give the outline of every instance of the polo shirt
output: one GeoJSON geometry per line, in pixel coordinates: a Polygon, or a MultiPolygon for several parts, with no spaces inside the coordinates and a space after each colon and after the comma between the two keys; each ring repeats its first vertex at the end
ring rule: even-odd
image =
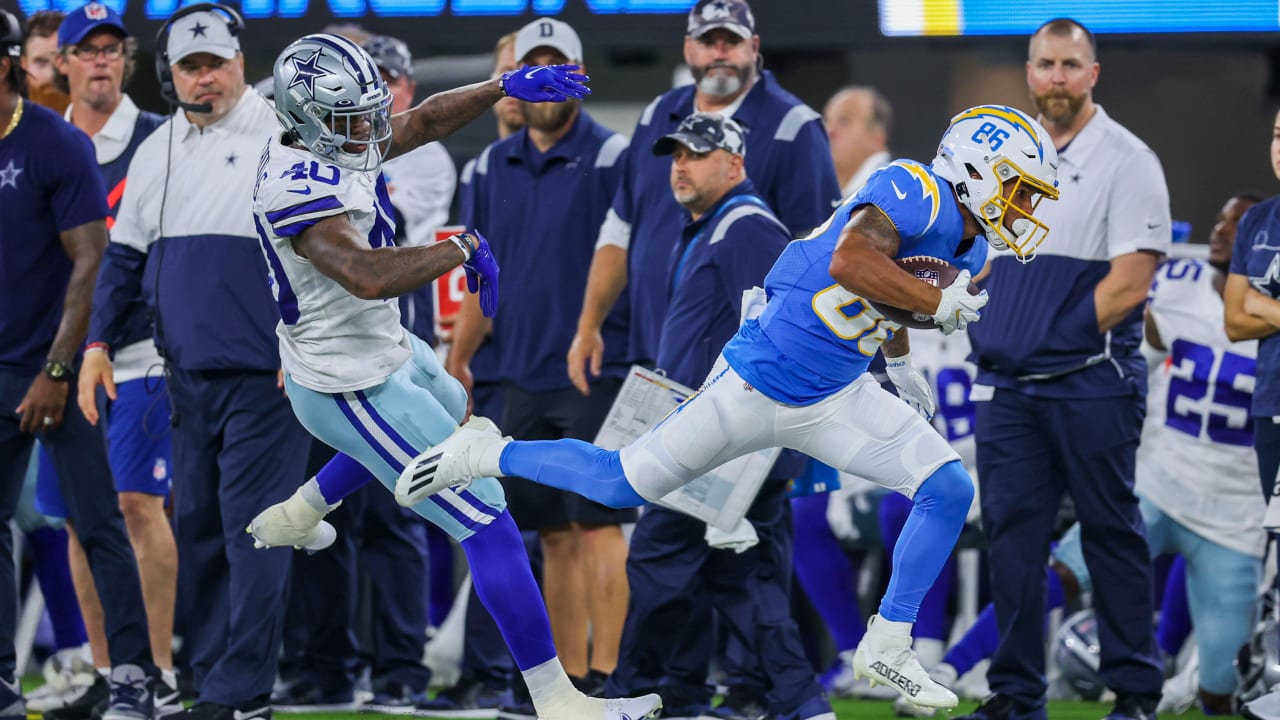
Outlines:
{"type": "Polygon", "coordinates": [[[1111,259],[1139,251],[1168,252],[1172,231],[1168,192],[1160,162],[1150,147],[1108,115],[1099,105],[1094,116],[1067,146],[1059,149],[1059,200],[1041,202],[1035,214],[1050,229],[1033,262],[1023,265],[1009,251],[995,255],[983,286],[991,296],[980,321],[969,326],[973,360],[979,369],[976,384],[1006,388],[1041,397],[1112,397],[1145,392],[1146,370],[1139,348],[1142,337],[1142,306],[1106,333],[1099,332],[1093,290],[1109,272],[1111,259]]]}
{"type": "MultiPolygon", "coordinates": [[[[1230,268],[1230,274],[1247,276],[1251,286],[1271,298],[1280,300],[1280,197],[1274,197],[1255,205],[1247,211],[1239,223],[1230,268]]],[[[1258,369],[1253,396],[1251,414],[1256,417],[1269,417],[1280,416],[1280,332],[1258,340],[1256,365],[1258,369]]]]}
{"type": "Polygon", "coordinates": [[[156,345],[172,367],[188,370],[230,370],[273,371],[280,368],[275,326],[281,318],[270,290],[252,213],[253,193],[264,145],[281,130],[271,105],[250,87],[226,117],[202,129],[193,124],[179,111],[142,142],[129,167],[127,184],[100,274],[88,340],[108,342],[119,336],[129,312],[129,301],[141,292],[154,316],[156,345]]]}
{"type": "MultiPolygon", "coordinates": [[[[476,161],[464,224],[478,229],[488,239],[502,268],[501,299],[493,324],[499,379],[532,393],[570,388],[566,356],[576,330],[598,230],[618,186],[626,139],[596,123],[585,111],[580,110],[569,132],[545,153],[537,151],[525,129],[488,146],[476,161]]],[[[621,378],[627,370],[625,303],[612,310],[602,330],[606,347],[605,372],[621,378]]]]}
{"type": "Polygon", "coordinates": [[[43,366],[60,321],[73,264],[61,244],[60,233],[107,217],[106,192],[96,166],[92,144],[87,136],[50,110],[24,100],[22,116],[13,131],[0,142],[0,369],[34,373],[43,366]]]}
{"type": "MultiPolygon", "coordinates": [[[[672,195],[670,184],[670,157],[652,155],[654,141],[675,130],[683,119],[694,112],[695,87],[686,85],[659,96],[645,108],[634,130],[622,180],[607,220],[600,230],[599,245],[616,245],[629,248],[627,296],[631,304],[629,347],[631,359],[638,362],[655,359],[667,302],[666,293],[654,291],[666,285],[670,251],[679,238],[684,221],[683,211],[672,195]]],[[[821,116],[778,85],[771,72],[763,72],[731,116],[745,130],[745,169],[759,193],[794,237],[803,234],[822,223],[840,203],[840,192],[821,116]]]]}

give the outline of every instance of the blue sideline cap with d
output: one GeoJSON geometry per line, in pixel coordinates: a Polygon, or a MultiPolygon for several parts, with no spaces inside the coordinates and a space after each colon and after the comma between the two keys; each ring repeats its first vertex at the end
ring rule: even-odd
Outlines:
{"type": "Polygon", "coordinates": [[[754,34],[754,18],[750,8],[745,0],[699,0],[688,15],[687,36],[697,39],[710,30],[723,28],[745,39],[750,39],[754,34]]]}
{"type": "Polygon", "coordinates": [[[90,2],[68,13],[59,27],[58,34],[58,47],[62,48],[80,44],[88,34],[100,28],[110,28],[116,30],[124,37],[130,37],[121,17],[116,11],[105,5],[98,2],[90,2]]]}
{"type": "Polygon", "coordinates": [[[657,140],[653,147],[653,153],[660,156],[673,154],[677,142],[695,153],[706,153],[718,148],[742,157],[745,153],[745,139],[743,130],[733,119],[714,114],[694,113],[683,120],[675,131],[657,140]]]}

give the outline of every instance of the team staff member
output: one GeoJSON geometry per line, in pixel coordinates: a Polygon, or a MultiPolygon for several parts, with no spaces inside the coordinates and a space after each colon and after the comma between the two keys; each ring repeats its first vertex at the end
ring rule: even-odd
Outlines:
{"type": "MultiPolygon", "coordinates": [[[[511,274],[504,287],[508,298],[538,298],[537,302],[502,302],[492,322],[506,404],[504,425],[514,436],[530,439],[593,439],[609,410],[624,375],[624,319],[615,316],[608,326],[613,353],[606,361],[609,370],[594,382],[589,397],[573,389],[563,365],[586,280],[594,238],[620,180],[620,158],[627,147],[625,138],[598,125],[575,101],[559,104],[521,104],[526,127],[489,147],[477,160],[470,214],[461,220],[469,227],[483,227],[498,256],[512,267],[541,267],[540,272],[511,274]],[[573,198],[572,206],[548,201],[555,197],[573,198]]],[[[556,644],[566,671],[598,688],[617,662],[617,647],[627,609],[626,543],[619,525],[635,520],[635,510],[617,511],[564,492],[517,480],[505,484],[512,514],[521,530],[538,530],[543,552],[543,586],[556,644]]],[[[542,17],[519,30],[513,48],[518,62],[531,66],[582,62],[582,43],[573,28],[560,21],[542,17]]],[[[446,369],[470,386],[469,362],[487,329],[477,298],[468,295],[456,326],[446,369]]]]}
{"type": "MultiPolygon", "coordinates": [[[[798,628],[790,613],[791,541],[786,483],[802,469],[801,457],[787,452],[787,459],[779,462],[746,515],[760,542],[744,551],[708,547],[705,523],[658,505],[648,505],[636,526],[627,567],[629,581],[637,588],[627,614],[619,670],[610,678],[609,691],[627,693],[657,674],[673,708],[707,703],[711,636],[689,627],[690,615],[681,611],[691,597],[709,597],[742,650],[741,667],[730,673],[728,695],[712,717],[751,716],[748,706],[768,705],[769,715],[781,718],[808,718],[832,712],[805,656],[798,628]],[[692,653],[687,639],[706,639],[692,653]]],[[[659,290],[670,296],[656,363],[673,380],[694,388],[709,374],[723,346],[739,329],[743,292],[760,284],[790,239],[789,232],[758,194],[744,172],[744,132],[731,118],[694,113],[650,150],[660,157],[670,156],[670,187],[687,220],[670,261],[670,281],[659,290]]]]}
{"type": "MultiPolygon", "coordinates": [[[[184,605],[196,619],[189,628],[192,671],[200,699],[182,715],[197,720],[265,718],[280,645],[291,552],[285,548],[256,552],[244,529],[259,509],[289,494],[303,479],[309,440],[276,383],[280,362],[274,328],[280,317],[271,295],[249,207],[263,145],[280,128],[271,107],[244,82],[244,60],[234,33],[240,21],[221,9],[180,10],[168,23],[165,49],[181,109],[138,147],[104,264],[89,340],[109,344],[130,316],[127,301],[144,292],[155,319],[156,342],[167,363],[169,393],[173,403],[174,476],[179,478],[175,514],[183,571],[184,605]]],[[[104,382],[112,395],[112,365],[106,352],[90,353],[81,383],[81,406],[91,407],[94,386],[104,382]]]]}
{"type": "Polygon", "coordinates": [[[64,111],[69,102],[66,91],[55,86],[54,81],[56,73],[55,63],[58,52],[58,30],[65,16],[60,10],[42,10],[31,14],[27,21],[22,49],[21,62],[22,69],[27,72],[27,94],[30,101],[60,113],[64,111]]]}
{"type": "MultiPolygon", "coordinates": [[[[644,110],[631,136],[632,147],[647,148],[695,111],[731,116],[747,133],[746,171],[763,197],[794,237],[822,223],[839,203],[840,194],[820,116],[779,85],[770,72],[761,70],[760,38],[746,0],[699,0],[689,13],[683,55],[697,83],[661,94],[644,110]]],[[[669,162],[646,152],[629,153],[620,187],[599,236],[576,335],[568,357],[570,375],[579,391],[588,392],[588,373],[598,375],[608,341],[600,331],[625,286],[630,304],[629,360],[652,361],[656,355],[667,302],[666,294],[652,289],[665,286],[670,255],[683,225],[682,210],[669,191],[669,162]]]]}
{"type": "Polygon", "coordinates": [[[996,256],[985,284],[992,301],[969,332],[979,372],[971,395],[977,404],[975,433],[983,526],[990,544],[992,593],[1001,637],[987,676],[994,694],[970,718],[1045,717],[1044,636],[1045,593],[1044,567],[1063,492],[1071,492],[1082,529],[1084,557],[1100,591],[1095,596],[1101,646],[1100,678],[1118,695],[1110,719],[1154,717],[1163,679],[1152,630],[1152,579],[1147,542],[1134,489],[1136,455],[1145,407],[1146,367],[1140,351],[1142,311],[1158,260],[1171,244],[1169,198],[1159,159],[1142,141],[1110,117],[1091,98],[1099,71],[1093,34],[1074,20],[1057,19],[1042,25],[1030,39],[1027,79],[1040,119],[1060,153],[1061,202],[1042,205],[1043,221],[1054,229],[1035,262],[1024,267],[1008,254],[996,256]]]}
{"type": "MultiPolygon", "coordinates": [[[[171,650],[177,570],[177,549],[164,506],[170,490],[169,404],[162,374],[162,362],[155,347],[148,313],[140,295],[130,305],[130,316],[120,337],[112,339],[110,345],[119,348],[114,358],[117,397],[110,407],[110,421],[106,425],[109,457],[120,504],[139,565],[154,660],[163,673],[163,686],[157,686],[157,713],[169,714],[180,710],[171,650]]],[[[125,187],[128,166],[139,145],[164,120],[160,115],[140,111],[123,89],[133,75],[136,44],[117,12],[99,2],[91,2],[70,12],[59,28],[55,84],[68,92],[71,101],[63,116],[91,138],[107,194],[109,231],[125,187]]],[[[101,618],[99,594],[91,581],[77,585],[87,618],[95,625],[101,618]]],[[[72,558],[82,556],[72,528],[72,558]]],[[[89,628],[90,641],[101,637],[100,630],[89,628]]],[[[96,407],[88,420],[97,422],[96,407]]],[[[88,352],[101,352],[103,348],[90,348],[88,352]]]]}
{"type": "MultiPolygon", "coordinates": [[[[111,702],[103,716],[105,720],[149,720],[153,714],[151,690],[157,672],[151,658],[139,575],[112,485],[106,451],[99,432],[88,424],[69,390],[89,320],[90,300],[106,240],[106,192],[95,166],[90,140],[51,111],[25,101],[25,74],[18,63],[23,38],[15,16],[0,10],[0,258],[0,449],[0,523],[11,519],[22,488],[35,435],[39,434],[57,469],[70,520],[76,526],[97,585],[112,591],[102,595],[111,668],[111,702]]],[[[17,599],[11,534],[0,532],[0,716],[25,718],[25,704],[14,675],[17,599]]]]}

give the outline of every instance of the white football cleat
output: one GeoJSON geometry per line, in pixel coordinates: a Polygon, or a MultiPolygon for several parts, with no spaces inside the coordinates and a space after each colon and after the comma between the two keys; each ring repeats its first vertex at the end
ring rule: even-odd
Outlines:
{"type": "Polygon", "coordinates": [[[906,623],[890,623],[874,614],[868,624],[868,629],[854,654],[853,665],[855,676],[868,678],[873,685],[882,684],[891,687],[912,704],[927,707],[948,709],[958,706],[958,698],[954,693],[931,678],[918,661],[906,623]]]}
{"type": "MultiPolygon", "coordinates": [[[[510,438],[503,438],[497,426],[487,418],[474,415],[470,420],[439,444],[418,455],[405,468],[396,482],[395,499],[402,506],[411,507],[426,498],[450,487],[466,488],[474,479],[497,474],[479,469],[482,456],[489,455],[494,461],[510,438]]],[[[488,463],[496,466],[496,462],[488,463]]]]}
{"type": "Polygon", "coordinates": [[[312,552],[327,548],[336,540],[336,531],[332,525],[323,520],[324,516],[339,505],[326,506],[314,480],[310,480],[286,500],[269,507],[253,518],[246,530],[254,539],[254,548],[291,547],[312,552]],[[318,506],[326,507],[322,511],[318,506]]]}
{"type": "Polygon", "coordinates": [[[619,698],[607,699],[591,697],[579,693],[570,702],[558,705],[545,715],[539,713],[538,720],[641,720],[657,717],[662,707],[661,697],[655,693],[633,698],[619,698]]]}

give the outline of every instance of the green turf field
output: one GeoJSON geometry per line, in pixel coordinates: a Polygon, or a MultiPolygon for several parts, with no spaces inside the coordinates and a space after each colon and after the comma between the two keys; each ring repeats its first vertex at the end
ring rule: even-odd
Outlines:
{"type": "MultiPolygon", "coordinates": [[[[895,717],[890,702],[881,701],[837,700],[833,702],[837,717],[841,720],[888,720],[895,717]]],[[[1050,702],[1049,707],[1049,717],[1053,720],[1100,720],[1110,709],[1110,705],[1082,702],[1050,702]]],[[[276,713],[276,717],[281,719],[314,720],[369,720],[373,715],[357,713],[329,713],[283,714],[276,713]]],[[[1188,720],[1204,720],[1205,716],[1199,712],[1193,710],[1179,717],[1188,720]]],[[[972,710],[977,704],[972,701],[962,701],[957,715],[972,710]]]]}

